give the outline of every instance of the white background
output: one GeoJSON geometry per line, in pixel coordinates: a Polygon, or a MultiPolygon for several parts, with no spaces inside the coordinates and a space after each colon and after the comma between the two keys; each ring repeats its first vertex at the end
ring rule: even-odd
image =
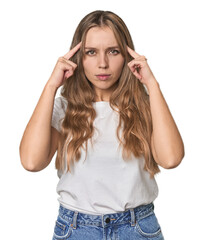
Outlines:
{"type": "Polygon", "coordinates": [[[203,25],[204,19],[202,1],[157,0],[114,1],[107,0],[99,1],[68,1],[63,0],[49,1],[38,0],[32,1],[13,0],[0,2],[0,83],[0,102],[1,120],[0,129],[1,152],[0,195],[1,239],[42,240],[51,239],[58,210],[56,187],[58,180],[57,173],[54,166],[54,160],[45,170],[35,173],[27,172],[21,165],[19,155],[19,144],[24,130],[36,105],[44,86],[52,71],[58,58],[66,53],[69,49],[74,32],[80,20],[88,13],[95,10],[109,10],[114,12],[122,18],[128,26],[138,53],[147,57],[150,66],[158,82],[182,136],[185,146],[185,156],[182,163],[178,168],[170,170],[161,169],[161,173],[156,177],[160,190],[159,195],[155,202],[155,212],[161,225],[166,240],[189,240],[202,238],[203,220],[202,222],[204,196],[203,191],[203,171],[204,163],[203,150],[204,146],[203,83],[203,62],[204,48],[203,25]]]}

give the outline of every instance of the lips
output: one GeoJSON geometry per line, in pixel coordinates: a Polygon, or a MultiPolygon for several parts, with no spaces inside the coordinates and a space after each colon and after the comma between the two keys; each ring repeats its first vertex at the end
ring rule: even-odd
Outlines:
{"type": "Polygon", "coordinates": [[[112,75],[108,74],[98,74],[100,75],[96,75],[99,80],[106,80],[112,75]]]}

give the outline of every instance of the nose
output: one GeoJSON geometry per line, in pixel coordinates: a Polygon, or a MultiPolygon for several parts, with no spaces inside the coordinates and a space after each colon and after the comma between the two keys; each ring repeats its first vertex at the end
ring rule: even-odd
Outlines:
{"type": "Polygon", "coordinates": [[[102,53],[98,56],[98,67],[100,68],[104,68],[104,69],[108,68],[108,56],[107,58],[106,54],[102,53]]]}

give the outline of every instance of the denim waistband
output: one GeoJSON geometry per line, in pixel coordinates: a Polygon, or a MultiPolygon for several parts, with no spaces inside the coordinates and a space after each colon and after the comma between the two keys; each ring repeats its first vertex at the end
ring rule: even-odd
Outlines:
{"type": "Polygon", "coordinates": [[[71,220],[73,228],[77,228],[77,224],[84,225],[94,225],[100,227],[107,227],[111,225],[116,225],[120,224],[131,223],[131,226],[135,226],[137,220],[138,220],[146,216],[151,213],[154,209],[154,205],[155,204],[151,203],[150,204],[138,206],[139,207],[129,209],[123,212],[114,213],[97,215],[87,214],[82,213],[77,211],[73,211],[64,207],[60,204],[59,211],[59,216],[65,220],[69,221],[70,222],[71,220]]]}

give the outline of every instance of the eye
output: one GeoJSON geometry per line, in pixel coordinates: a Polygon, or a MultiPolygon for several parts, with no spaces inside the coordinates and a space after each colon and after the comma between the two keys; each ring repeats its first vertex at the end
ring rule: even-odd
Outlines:
{"type": "Polygon", "coordinates": [[[95,53],[95,51],[94,50],[90,50],[85,53],[88,55],[94,55],[95,53]]]}
{"type": "Polygon", "coordinates": [[[114,55],[116,55],[120,53],[118,50],[114,49],[110,50],[110,53],[114,55]]]}

